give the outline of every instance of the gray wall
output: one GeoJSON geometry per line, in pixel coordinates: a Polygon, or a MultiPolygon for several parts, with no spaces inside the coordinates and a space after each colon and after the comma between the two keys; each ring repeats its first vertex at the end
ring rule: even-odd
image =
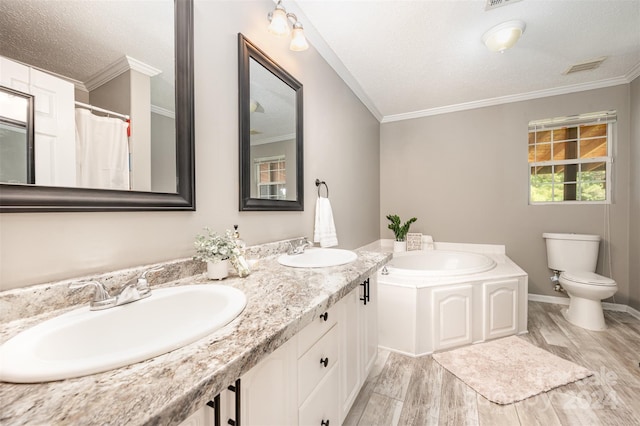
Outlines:
{"type": "Polygon", "coordinates": [[[379,238],[379,123],[313,48],[299,54],[288,50],[288,41],[268,34],[266,17],[274,3],[266,1],[213,1],[195,0],[195,100],[197,212],[149,212],[0,214],[0,289],[6,289],[86,274],[193,255],[193,239],[207,225],[221,232],[237,223],[243,239],[253,244],[303,235],[312,236],[316,194],[315,177],[328,182],[340,247],[355,248],[379,238]],[[304,85],[304,181],[305,195],[304,212],[238,212],[238,149],[237,32],[242,32],[304,85]]]}
{"type": "Polygon", "coordinates": [[[176,180],[176,160],[175,137],[175,119],[152,111],[150,116],[151,124],[151,175],[152,191],[156,192],[176,192],[177,183],[176,180]]]}
{"type": "MultiPolygon", "coordinates": [[[[628,84],[614,87],[410,120],[381,124],[381,218],[390,213],[397,213],[405,220],[413,215],[419,219],[410,230],[433,235],[435,241],[505,244],[509,256],[529,273],[529,292],[538,294],[555,295],[549,283],[543,232],[572,232],[605,235],[605,205],[568,205],[528,206],[527,125],[530,120],[612,109],[618,110],[617,140],[613,173],[613,202],[610,206],[611,237],[601,245],[598,272],[611,275],[604,256],[610,243],[613,275],[620,288],[615,297],[615,302],[627,304],[632,290],[637,293],[639,284],[637,278],[630,289],[629,225],[630,127],[630,88],[628,84]]],[[[392,238],[386,219],[381,221],[380,229],[382,238],[392,238]]]]}
{"type": "Polygon", "coordinates": [[[630,192],[631,196],[630,213],[629,233],[630,237],[629,252],[629,277],[630,283],[635,283],[630,286],[630,295],[629,305],[640,311],[640,77],[634,80],[631,84],[631,153],[630,157],[631,167],[631,179],[630,192]]]}

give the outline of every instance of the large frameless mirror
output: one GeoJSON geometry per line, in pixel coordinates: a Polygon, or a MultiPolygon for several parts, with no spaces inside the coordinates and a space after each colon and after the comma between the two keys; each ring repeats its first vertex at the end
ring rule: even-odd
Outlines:
{"type": "MultiPolygon", "coordinates": [[[[193,64],[193,0],[175,0],[104,2],[34,0],[27,2],[0,2],[0,85],[31,95],[34,114],[32,122],[34,135],[27,180],[0,175],[0,212],[186,210],[195,210],[193,64]]],[[[7,145],[3,131],[1,145],[7,145]]],[[[24,161],[16,157],[16,164],[24,161]]]]}
{"type": "Polygon", "coordinates": [[[303,210],[303,132],[302,112],[303,106],[302,85],[263,52],[250,42],[243,35],[238,34],[239,64],[240,176],[240,211],[259,210],[264,211],[303,210]]]}

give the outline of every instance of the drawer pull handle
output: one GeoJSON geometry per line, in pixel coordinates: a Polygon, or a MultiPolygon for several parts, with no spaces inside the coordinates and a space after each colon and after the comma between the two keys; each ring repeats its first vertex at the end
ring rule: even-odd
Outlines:
{"type": "Polygon", "coordinates": [[[330,421],[328,418],[326,421],[324,420],[321,421],[321,426],[329,426],[330,421]]]}
{"type": "Polygon", "coordinates": [[[329,366],[328,365],[329,360],[328,357],[324,357],[326,358],[321,358],[320,363],[321,364],[325,367],[329,366]]]}
{"type": "Polygon", "coordinates": [[[326,322],[328,319],[328,312],[324,312],[326,313],[320,315],[320,319],[321,318],[326,322]]]}

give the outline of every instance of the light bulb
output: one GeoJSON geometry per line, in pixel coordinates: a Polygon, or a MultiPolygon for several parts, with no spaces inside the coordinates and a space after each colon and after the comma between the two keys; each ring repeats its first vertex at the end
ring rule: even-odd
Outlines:
{"type": "Polygon", "coordinates": [[[279,36],[283,36],[288,35],[290,31],[288,23],[288,19],[285,10],[278,4],[275,9],[270,16],[271,21],[268,27],[268,31],[275,35],[279,36]]]}
{"type": "Polygon", "coordinates": [[[302,51],[307,50],[309,46],[303,31],[302,25],[296,22],[293,29],[292,38],[290,45],[290,50],[295,51],[302,51]]]}

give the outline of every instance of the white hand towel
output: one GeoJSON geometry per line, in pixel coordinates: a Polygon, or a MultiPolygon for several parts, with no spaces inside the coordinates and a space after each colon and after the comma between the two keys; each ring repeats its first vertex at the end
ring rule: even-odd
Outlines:
{"type": "Polygon", "coordinates": [[[318,197],[316,205],[315,227],[314,234],[314,242],[319,243],[321,247],[329,247],[338,245],[337,235],[336,232],[331,205],[328,198],[318,197]]]}

